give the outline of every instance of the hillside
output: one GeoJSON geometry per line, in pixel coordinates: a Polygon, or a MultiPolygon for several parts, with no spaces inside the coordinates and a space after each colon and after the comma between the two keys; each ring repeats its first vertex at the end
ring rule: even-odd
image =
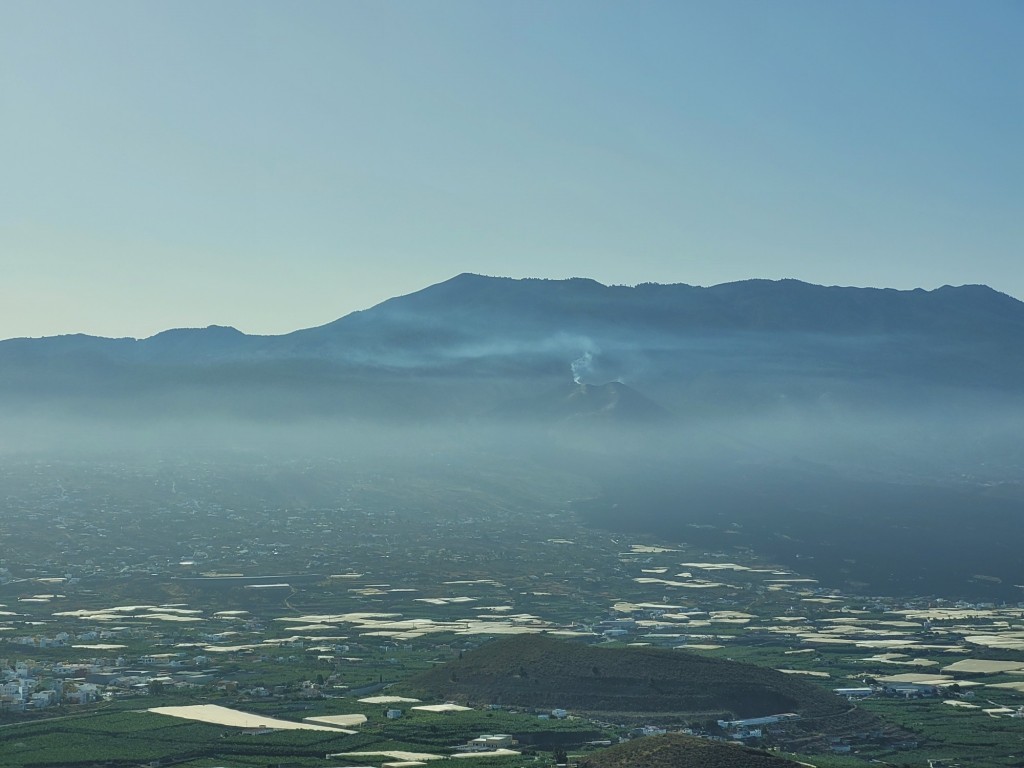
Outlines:
{"type": "Polygon", "coordinates": [[[793,768],[798,764],[762,751],[745,747],[676,734],[667,734],[634,739],[588,755],[579,761],[579,768],[793,768]]]}
{"type": "Polygon", "coordinates": [[[849,709],[844,701],[813,684],[770,669],[678,651],[646,648],[603,648],[541,635],[517,635],[489,643],[455,660],[413,678],[407,687],[434,699],[467,701],[477,704],[500,704],[549,709],[558,707],[587,712],[688,715],[695,719],[729,715],[742,718],[796,711],[805,716],[835,716],[849,709]]]}

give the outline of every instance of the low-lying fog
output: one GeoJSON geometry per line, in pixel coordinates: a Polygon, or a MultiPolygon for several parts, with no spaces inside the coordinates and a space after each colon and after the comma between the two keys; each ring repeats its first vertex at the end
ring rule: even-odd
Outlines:
{"type": "MultiPolygon", "coordinates": [[[[117,418],[82,414],[44,415],[42,410],[0,413],[0,449],[8,472],[53,462],[149,462],[180,456],[214,467],[257,458],[283,467],[273,482],[288,484],[293,472],[332,472],[331,467],[350,466],[372,471],[382,482],[401,485],[405,479],[480,487],[495,494],[492,478],[503,471],[544,488],[553,508],[597,526],[699,544],[715,551],[744,546],[822,580],[879,592],[944,593],[979,576],[988,590],[1012,598],[1023,582],[1016,545],[1024,535],[1024,488],[1020,482],[1024,453],[1018,438],[1024,423],[1024,411],[1005,398],[973,396],[942,399],[933,394],[918,404],[887,408],[843,407],[826,401],[798,404],[785,402],[759,412],[730,416],[714,409],[687,417],[666,413],[662,418],[616,419],[603,410],[604,399],[592,410],[483,415],[475,418],[418,420],[300,417],[242,418],[208,409],[200,415],[122,414],[117,418]],[[564,481],[565,492],[550,491],[564,481]]],[[[574,385],[568,384],[557,397],[571,397],[574,385]]]]}

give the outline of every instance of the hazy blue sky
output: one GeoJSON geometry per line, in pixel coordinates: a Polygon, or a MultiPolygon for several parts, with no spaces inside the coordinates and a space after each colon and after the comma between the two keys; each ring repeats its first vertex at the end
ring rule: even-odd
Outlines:
{"type": "Polygon", "coordinates": [[[909,287],[982,282],[1024,299],[1024,4],[1015,0],[671,2],[253,2],[0,2],[0,337],[74,332],[141,337],[169,327],[231,324],[247,332],[277,333],[317,324],[465,271],[514,276],[589,276],[606,283],[667,282],[710,284],[752,277],[791,277],[827,284],[909,287]]]}

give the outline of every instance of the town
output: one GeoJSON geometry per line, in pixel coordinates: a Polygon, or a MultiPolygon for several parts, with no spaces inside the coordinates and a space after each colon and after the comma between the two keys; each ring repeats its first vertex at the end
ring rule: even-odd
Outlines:
{"type": "Polygon", "coordinates": [[[511,734],[546,728],[579,732],[569,751],[648,734],[680,732],[832,759],[878,759],[898,754],[900,762],[967,758],[972,749],[943,740],[965,728],[991,734],[995,743],[1024,726],[1024,603],[853,595],[740,551],[700,551],[681,542],[632,541],[587,525],[568,512],[558,519],[531,499],[517,510],[454,504],[429,517],[393,498],[370,500],[367,483],[350,484],[341,506],[276,511],[268,504],[245,513],[182,491],[203,478],[166,469],[130,470],[153,487],[162,504],[149,516],[139,513],[140,493],[129,509],[110,496],[107,483],[123,482],[126,467],[112,466],[83,479],[64,467],[76,483],[21,486],[22,503],[53,520],[42,535],[7,527],[0,615],[0,713],[10,728],[72,713],[136,711],[214,703],[234,711],[301,715],[307,719],[351,715],[386,734],[390,724],[437,717],[448,727],[469,712],[467,740],[444,745],[447,751],[509,750],[511,734]],[[791,712],[701,722],[671,717],[609,718],[569,708],[507,708],[486,701],[459,708],[446,701],[382,703],[407,677],[481,648],[493,638],[538,633],[609,647],[670,649],[762,665],[814,683],[862,710],[878,714],[893,727],[816,733],[791,712]],[[508,735],[474,717],[501,712],[508,735]],[[104,516],[88,513],[96,494],[105,500],[104,516]],[[502,557],[491,544],[497,540],[516,557],[502,557]],[[925,710],[934,728],[915,727],[925,710]]]}

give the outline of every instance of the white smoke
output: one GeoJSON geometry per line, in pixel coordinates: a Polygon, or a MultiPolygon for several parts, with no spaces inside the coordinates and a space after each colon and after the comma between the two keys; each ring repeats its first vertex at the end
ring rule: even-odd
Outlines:
{"type": "Polygon", "coordinates": [[[582,380],[583,375],[592,371],[591,364],[593,357],[591,351],[585,351],[582,356],[573,361],[570,366],[574,383],[578,385],[583,383],[582,380]]]}

